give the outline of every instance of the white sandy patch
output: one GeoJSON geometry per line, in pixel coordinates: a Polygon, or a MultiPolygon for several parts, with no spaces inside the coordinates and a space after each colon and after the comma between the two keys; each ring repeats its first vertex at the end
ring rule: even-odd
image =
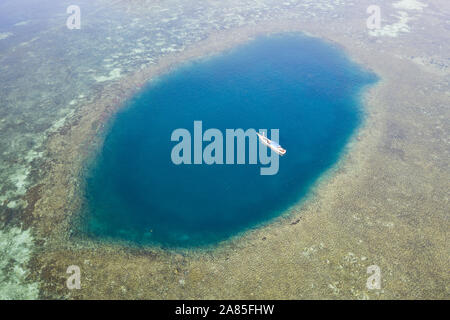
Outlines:
{"type": "Polygon", "coordinates": [[[169,48],[163,48],[162,47],[161,52],[165,53],[168,52],[174,52],[178,51],[177,49],[172,47],[167,47],[169,48]]]}
{"type": "Polygon", "coordinates": [[[406,10],[415,10],[422,11],[423,9],[424,8],[428,6],[428,5],[416,0],[402,0],[400,1],[392,4],[392,5],[394,8],[406,10]]]}
{"type": "Polygon", "coordinates": [[[24,167],[19,170],[17,170],[15,174],[10,177],[10,180],[15,184],[17,191],[16,189],[16,194],[21,195],[22,195],[26,193],[27,179],[29,172],[29,168],[24,167]]]}
{"type": "Polygon", "coordinates": [[[110,72],[108,76],[102,76],[94,77],[94,78],[97,82],[101,82],[114,80],[120,78],[121,76],[121,70],[120,68],[116,68],[111,71],[110,72]]]}
{"type": "Polygon", "coordinates": [[[0,230],[0,300],[13,299],[38,299],[39,287],[38,283],[27,283],[26,279],[29,273],[27,269],[27,265],[30,259],[33,245],[33,239],[30,230],[23,231],[19,228],[15,227],[8,230],[0,230]]]}
{"type": "Polygon", "coordinates": [[[401,11],[397,17],[399,18],[399,21],[393,24],[383,26],[383,28],[369,31],[370,36],[382,36],[397,37],[400,33],[404,32],[402,33],[410,32],[409,26],[407,24],[412,18],[408,16],[409,15],[405,12],[401,11]]]}
{"type": "Polygon", "coordinates": [[[15,200],[8,202],[7,207],[11,209],[20,208],[25,208],[27,206],[27,202],[25,200],[19,199],[20,200],[15,200]]]}
{"type": "Polygon", "coordinates": [[[0,33],[0,40],[6,39],[7,38],[13,35],[13,33],[9,32],[5,32],[7,33],[0,33]]]}
{"type": "Polygon", "coordinates": [[[39,37],[35,37],[33,38],[29,41],[24,42],[20,44],[20,46],[24,46],[28,45],[33,42],[39,39],[39,37]]]}
{"type": "Polygon", "coordinates": [[[30,23],[30,21],[24,21],[14,24],[14,26],[24,26],[30,23]]]}
{"type": "MultiPolygon", "coordinates": [[[[56,131],[64,125],[67,119],[73,115],[74,111],[72,108],[66,115],[55,122],[48,130],[48,132],[54,132],[56,131]]],[[[72,105],[70,102],[69,105],[72,105]]]]}
{"type": "Polygon", "coordinates": [[[25,157],[25,161],[26,159],[28,163],[31,163],[34,159],[42,157],[43,153],[44,152],[38,152],[34,150],[31,149],[27,154],[25,157]]]}

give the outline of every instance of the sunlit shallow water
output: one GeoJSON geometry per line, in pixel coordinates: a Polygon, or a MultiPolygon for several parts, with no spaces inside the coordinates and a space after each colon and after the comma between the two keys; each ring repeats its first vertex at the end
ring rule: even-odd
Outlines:
{"type": "Polygon", "coordinates": [[[103,148],[88,170],[86,184],[85,231],[94,238],[129,241],[138,244],[154,244],[172,247],[194,247],[215,244],[280,215],[290,206],[304,197],[317,178],[337,161],[350,137],[361,123],[362,115],[360,101],[362,88],[374,82],[376,77],[350,61],[341,51],[329,44],[317,39],[289,33],[259,38],[218,56],[189,63],[151,83],[117,115],[106,137],[103,148]],[[279,159],[279,169],[276,175],[260,175],[261,165],[175,165],[171,159],[171,152],[176,143],[171,141],[171,133],[178,128],[187,128],[193,135],[193,123],[197,120],[202,121],[203,129],[216,128],[225,133],[225,129],[279,129],[280,143],[288,152],[279,159]]]}

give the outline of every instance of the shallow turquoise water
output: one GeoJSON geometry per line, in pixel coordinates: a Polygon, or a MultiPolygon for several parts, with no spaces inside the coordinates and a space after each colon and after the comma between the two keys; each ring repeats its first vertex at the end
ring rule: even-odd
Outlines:
{"type": "Polygon", "coordinates": [[[317,178],[336,162],[346,143],[361,121],[360,94],[363,87],[376,81],[376,77],[349,61],[341,51],[327,43],[297,34],[290,33],[258,38],[221,55],[187,64],[151,83],[118,114],[108,133],[102,151],[89,169],[86,184],[86,233],[97,238],[126,240],[139,244],[156,244],[171,247],[192,247],[214,244],[280,215],[287,207],[304,197],[317,178]],[[192,134],[194,120],[203,121],[203,129],[218,128],[224,133],[229,128],[280,129],[280,143],[288,152],[279,159],[279,172],[274,175],[260,175],[261,165],[174,165],[171,160],[171,150],[177,143],[170,140],[173,130],[186,127],[192,134]]]}

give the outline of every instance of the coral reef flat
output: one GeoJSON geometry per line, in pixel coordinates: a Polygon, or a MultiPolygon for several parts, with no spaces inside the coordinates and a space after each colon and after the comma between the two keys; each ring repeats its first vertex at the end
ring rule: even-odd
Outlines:
{"type": "Polygon", "coordinates": [[[69,30],[57,18],[56,12],[46,25],[36,21],[16,21],[13,31],[0,31],[1,89],[1,135],[0,244],[7,249],[0,252],[0,297],[4,298],[131,299],[263,298],[274,299],[448,299],[450,295],[448,266],[450,247],[448,239],[449,222],[450,156],[450,78],[449,3],[443,0],[417,1],[379,1],[382,17],[381,29],[374,31],[366,28],[368,1],[244,1],[211,2],[170,1],[156,4],[144,1],[100,1],[87,4],[86,23],[81,30],[69,30]],[[111,118],[143,85],[187,61],[220,53],[259,36],[281,32],[301,32],[330,42],[345,51],[349,58],[379,76],[380,81],[362,95],[366,116],[363,125],[351,140],[344,155],[332,169],[316,183],[309,198],[289,208],[288,212],[263,227],[253,229],[207,249],[168,250],[163,247],[139,247],[116,242],[92,241],[77,230],[85,167],[101,147],[111,118]],[[71,265],[81,266],[82,290],[68,290],[66,268],[71,265]],[[380,291],[366,288],[369,265],[380,266],[382,283],[380,291]],[[35,33],[27,38],[20,28],[34,28],[35,33]],[[92,30],[89,37],[83,36],[82,29],[92,30]]]}

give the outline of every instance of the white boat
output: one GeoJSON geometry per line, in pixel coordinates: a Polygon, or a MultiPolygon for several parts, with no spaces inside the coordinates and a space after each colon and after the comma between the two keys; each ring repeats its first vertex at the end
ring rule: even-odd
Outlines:
{"type": "Polygon", "coordinates": [[[264,132],[262,135],[257,132],[257,134],[261,142],[265,145],[270,148],[275,152],[282,156],[286,153],[286,150],[283,148],[277,143],[265,137],[264,132]]]}

